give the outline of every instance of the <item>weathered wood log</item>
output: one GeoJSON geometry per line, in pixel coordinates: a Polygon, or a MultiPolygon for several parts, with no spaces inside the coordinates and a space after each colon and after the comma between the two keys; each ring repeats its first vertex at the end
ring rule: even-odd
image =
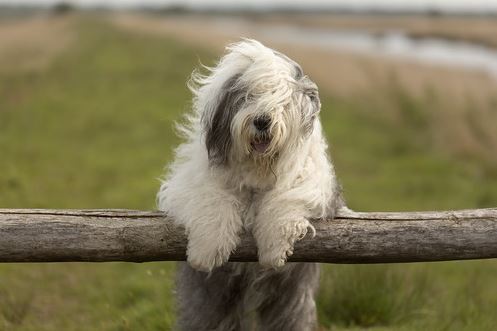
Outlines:
{"type": "MultiPolygon", "coordinates": [[[[497,209],[460,210],[459,211],[379,213],[343,212],[334,220],[317,220],[313,222],[317,233],[313,239],[309,235],[298,243],[290,261],[299,261],[337,263],[387,263],[497,258],[497,209]]],[[[117,261],[143,262],[150,261],[176,261],[185,259],[186,241],[183,229],[174,225],[171,219],[159,212],[119,210],[19,210],[0,209],[0,262],[52,262],[83,261],[94,262],[117,261]]],[[[256,247],[250,234],[244,233],[239,247],[231,256],[231,261],[257,261],[256,247]]]]}

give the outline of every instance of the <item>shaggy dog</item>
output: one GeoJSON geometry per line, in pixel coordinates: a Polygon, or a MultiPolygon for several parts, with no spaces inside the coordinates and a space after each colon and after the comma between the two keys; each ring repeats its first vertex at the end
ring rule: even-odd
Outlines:
{"type": "Polygon", "coordinates": [[[317,87],[304,73],[296,62],[254,40],[244,40],[227,47],[227,53],[214,68],[208,68],[209,74],[205,76],[195,72],[189,85],[194,95],[193,110],[179,129],[187,141],[176,149],[176,158],[158,193],[158,207],[180,224],[185,227],[188,238],[187,263],[181,263],[178,270],[177,293],[179,304],[178,327],[183,330],[312,330],[316,325],[316,311],[314,295],[318,285],[319,273],[318,265],[311,263],[286,263],[287,258],[292,255],[295,242],[303,238],[309,230],[315,231],[309,219],[333,216],[338,208],[344,207],[332,164],[327,155],[327,146],[319,120],[320,104],[317,87]],[[251,232],[257,244],[259,263],[227,263],[230,255],[236,248],[243,231],[251,232]]]}

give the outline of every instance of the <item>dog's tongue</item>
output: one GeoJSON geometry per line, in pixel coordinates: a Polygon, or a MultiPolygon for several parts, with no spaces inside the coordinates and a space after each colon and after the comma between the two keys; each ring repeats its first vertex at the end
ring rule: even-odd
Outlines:
{"type": "Polygon", "coordinates": [[[269,143],[267,142],[261,142],[259,143],[254,143],[253,145],[255,149],[258,153],[265,153],[269,145],[269,143]]]}

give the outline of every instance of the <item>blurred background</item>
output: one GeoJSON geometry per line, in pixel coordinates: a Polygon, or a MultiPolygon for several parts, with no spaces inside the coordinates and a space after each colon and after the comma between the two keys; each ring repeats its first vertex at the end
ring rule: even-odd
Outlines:
{"type": "MultiPolygon", "coordinates": [[[[200,0],[183,2],[86,0],[68,2],[0,0],[0,208],[110,208],[153,209],[160,178],[178,140],[172,126],[191,105],[191,97],[185,85],[191,71],[201,64],[213,65],[227,43],[246,37],[255,38],[295,59],[319,86],[323,106],[322,119],[331,147],[331,152],[350,207],[362,211],[432,210],[497,207],[497,1],[485,0],[410,1],[404,0],[306,1],[228,1],[200,0]]],[[[325,265],[318,300],[320,330],[497,330],[497,261],[478,261],[382,265],[325,265]]],[[[0,264],[0,330],[170,330],[175,320],[174,291],[174,262],[135,264],[124,263],[0,264]]]]}

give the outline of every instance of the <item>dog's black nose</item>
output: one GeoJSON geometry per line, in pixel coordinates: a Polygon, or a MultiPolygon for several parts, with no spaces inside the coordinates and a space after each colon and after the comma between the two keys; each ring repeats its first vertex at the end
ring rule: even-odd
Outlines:
{"type": "Polygon", "coordinates": [[[260,131],[265,131],[270,128],[271,121],[270,117],[265,115],[266,116],[260,116],[255,118],[254,121],[254,126],[260,131]]]}

